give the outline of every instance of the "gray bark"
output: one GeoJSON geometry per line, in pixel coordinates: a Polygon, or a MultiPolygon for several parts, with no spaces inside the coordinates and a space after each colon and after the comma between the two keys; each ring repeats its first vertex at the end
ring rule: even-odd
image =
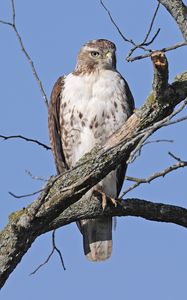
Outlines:
{"type": "Polygon", "coordinates": [[[187,8],[185,4],[184,4],[182,0],[158,0],[168,11],[174,19],[179,27],[184,38],[187,42],[187,8]]]}

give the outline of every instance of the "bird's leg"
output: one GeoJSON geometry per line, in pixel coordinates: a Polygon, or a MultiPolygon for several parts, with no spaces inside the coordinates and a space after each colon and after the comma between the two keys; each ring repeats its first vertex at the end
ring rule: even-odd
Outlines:
{"type": "Polygon", "coordinates": [[[107,201],[108,202],[112,203],[116,208],[117,204],[117,201],[113,198],[106,195],[102,190],[98,189],[96,190],[94,190],[93,193],[95,192],[97,193],[98,191],[101,195],[102,201],[101,199],[102,203],[102,207],[103,211],[104,211],[107,205],[107,201]]]}

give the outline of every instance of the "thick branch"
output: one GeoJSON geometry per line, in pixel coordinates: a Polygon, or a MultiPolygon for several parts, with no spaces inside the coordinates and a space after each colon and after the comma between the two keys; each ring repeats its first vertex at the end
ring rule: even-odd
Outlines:
{"type": "Polygon", "coordinates": [[[79,200],[86,192],[120,164],[123,159],[128,160],[130,153],[136,148],[137,144],[147,133],[156,131],[160,126],[160,122],[173,111],[174,107],[187,96],[187,73],[184,73],[170,86],[165,83],[163,92],[166,97],[160,102],[160,98],[155,96],[158,94],[154,91],[140,110],[135,112],[123,126],[112,136],[108,140],[105,144],[100,147],[96,146],[92,151],[83,157],[75,168],[60,175],[50,179],[39,198],[26,208],[18,212],[12,214],[8,224],[2,232],[0,236],[0,242],[1,246],[0,251],[0,286],[2,287],[11,272],[12,272],[32,243],[37,237],[49,229],[49,225],[62,213],[69,207],[70,211],[72,209],[71,205],[79,200]],[[157,128],[155,122],[159,123],[157,128]]]}
{"type": "Polygon", "coordinates": [[[95,218],[99,216],[105,215],[110,216],[134,216],[141,217],[148,220],[152,221],[167,222],[176,224],[187,228],[187,209],[177,206],[160,203],[155,203],[148,201],[136,199],[117,200],[119,204],[116,207],[112,205],[108,205],[104,211],[103,211],[100,198],[92,196],[91,206],[90,204],[90,200],[80,200],[71,206],[66,209],[62,214],[51,223],[47,227],[44,232],[61,227],[65,225],[81,219],[88,218],[95,218]]]}
{"type": "Polygon", "coordinates": [[[158,0],[168,11],[172,16],[175,20],[180,29],[183,36],[186,41],[187,41],[187,8],[185,4],[184,4],[182,0],[158,0]]]}

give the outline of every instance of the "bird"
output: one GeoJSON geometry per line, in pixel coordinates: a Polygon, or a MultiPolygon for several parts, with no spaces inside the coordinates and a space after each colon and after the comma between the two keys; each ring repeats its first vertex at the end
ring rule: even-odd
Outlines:
{"type": "MultiPolygon", "coordinates": [[[[98,39],[89,41],[81,47],[77,57],[77,62],[73,71],[66,75],[59,77],[52,89],[48,113],[48,123],[50,142],[58,175],[74,167],[85,154],[92,150],[95,145],[101,145],[117,130],[123,125],[133,112],[134,108],[134,99],[128,84],[116,68],[116,47],[114,43],[105,39],[98,39]]],[[[88,260],[94,262],[107,260],[111,255],[112,251],[112,217],[103,216],[95,219],[87,219],[78,221],[78,226],[83,238],[83,243],[84,253],[88,260]]],[[[82,199],[91,199],[94,191],[100,191],[108,197],[115,199],[119,194],[122,187],[126,170],[126,163],[124,160],[116,169],[112,171],[102,180],[84,195],[82,199]]]]}

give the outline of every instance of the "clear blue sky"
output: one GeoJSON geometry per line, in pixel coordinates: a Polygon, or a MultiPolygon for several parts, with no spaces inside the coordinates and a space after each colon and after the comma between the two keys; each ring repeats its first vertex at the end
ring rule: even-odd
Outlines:
{"type": "MultiPolygon", "coordinates": [[[[20,299],[87,299],[122,299],[165,300],[186,299],[187,295],[187,230],[175,225],[150,222],[143,219],[129,217],[118,219],[117,226],[113,239],[114,245],[112,258],[104,263],[97,264],[89,263],[83,256],[81,236],[74,223],[57,231],[57,243],[62,252],[67,270],[63,271],[58,257],[55,255],[48,264],[33,277],[28,274],[47,257],[51,249],[51,234],[47,234],[37,239],[7,282],[1,293],[3,300],[20,299]]],[[[128,81],[134,95],[136,107],[140,107],[150,92],[152,79],[152,66],[149,59],[131,63],[124,61],[130,46],[122,40],[103,9],[97,0],[59,1],[15,1],[17,25],[26,48],[34,61],[48,97],[55,81],[60,75],[70,72],[74,67],[77,53],[81,45],[91,39],[108,38],[117,44],[118,69],[128,81]]],[[[11,28],[0,24],[0,38],[1,42],[0,59],[0,78],[1,82],[0,95],[1,106],[0,115],[0,134],[12,135],[19,134],[38,139],[49,145],[47,125],[47,111],[40,92],[27,61],[20,50],[17,40],[11,28]]],[[[14,199],[8,193],[24,194],[38,190],[44,184],[33,179],[24,172],[28,169],[32,174],[47,178],[55,172],[52,156],[50,152],[33,144],[18,140],[0,141],[0,180],[1,184],[0,195],[1,228],[5,225],[11,212],[29,204],[35,198],[14,199]]],[[[185,160],[187,144],[186,138],[186,123],[182,123],[161,130],[151,138],[174,139],[174,144],[156,144],[145,146],[142,156],[129,166],[128,175],[145,177],[174,163],[167,151],[171,151],[185,160]]],[[[153,12],[157,4],[157,0],[145,1],[105,0],[120,28],[127,36],[140,42],[147,30],[153,12]]],[[[141,186],[127,196],[154,201],[187,206],[187,170],[182,169],[148,185],[141,186]]],[[[153,31],[160,27],[161,32],[151,48],[158,49],[182,41],[181,35],[170,15],[161,6],[153,31]]],[[[182,48],[167,54],[170,68],[170,81],[176,74],[185,71],[187,51],[182,48]]],[[[0,0],[0,19],[11,20],[11,0],[0,0]]]]}

